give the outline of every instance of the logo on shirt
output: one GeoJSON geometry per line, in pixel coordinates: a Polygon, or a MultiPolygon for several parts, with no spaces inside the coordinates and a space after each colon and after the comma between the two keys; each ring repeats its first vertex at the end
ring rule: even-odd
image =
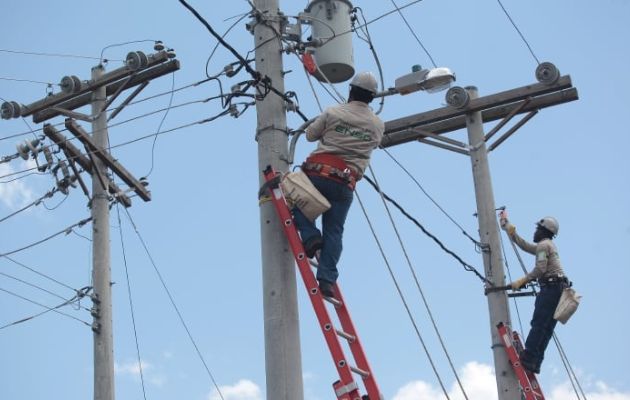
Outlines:
{"type": "Polygon", "coordinates": [[[360,140],[365,141],[371,141],[372,137],[367,133],[361,130],[354,129],[351,127],[343,124],[339,124],[335,126],[334,131],[341,134],[345,136],[351,136],[360,140]]]}

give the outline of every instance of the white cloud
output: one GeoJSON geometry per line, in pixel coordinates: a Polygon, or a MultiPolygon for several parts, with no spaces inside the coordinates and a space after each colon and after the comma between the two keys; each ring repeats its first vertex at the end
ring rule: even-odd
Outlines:
{"type": "MultiPolygon", "coordinates": [[[[245,379],[241,379],[236,384],[231,386],[229,385],[220,386],[219,388],[224,400],[262,400],[261,388],[252,381],[245,379]]],[[[221,400],[221,397],[215,388],[212,393],[208,397],[209,400],[221,400]]]]}
{"type": "Polygon", "coordinates": [[[125,364],[121,364],[115,363],[114,368],[116,374],[124,375],[139,376],[140,374],[140,364],[142,367],[142,372],[145,373],[149,370],[153,368],[152,364],[144,361],[143,360],[141,364],[136,361],[130,362],[125,364]]]}
{"type": "Polygon", "coordinates": [[[143,360],[141,364],[135,361],[122,364],[115,363],[114,366],[115,373],[120,376],[129,376],[136,380],[140,380],[140,366],[142,366],[142,372],[144,380],[157,387],[163,387],[167,381],[166,377],[156,373],[153,365],[143,360]]]}
{"type": "MultiPolygon", "coordinates": [[[[469,362],[458,372],[468,398],[473,399],[496,400],[498,397],[496,391],[496,383],[493,368],[488,365],[475,362],[469,362]]],[[[445,398],[440,387],[421,381],[413,381],[400,388],[392,400],[428,400],[445,398]]],[[[586,398],[590,400],[630,400],[630,393],[623,393],[611,388],[603,382],[597,382],[594,386],[585,391],[586,398]]],[[[572,400],[576,398],[574,390],[570,383],[568,382],[550,389],[543,388],[549,400],[572,400]]],[[[448,390],[449,397],[454,400],[460,400],[465,398],[456,382],[448,390]]]]}
{"type": "MultiPolygon", "coordinates": [[[[603,382],[600,381],[595,383],[595,390],[587,391],[584,396],[590,400],[630,400],[630,393],[620,393],[603,382]]],[[[561,385],[554,388],[551,393],[550,400],[572,400],[576,398],[575,392],[569,381],[561,385]]]]}
{"type": "MultiPolygon", "coordinates": [[[[0,201],[6,205],[7,207],[12,209],[20,207],[32,201],[34,198],[32,190],[24,184],[22,180],[9,181],[18,176],[10,176],[1,179],[7,183],[0,184],[0,201]]],[[[0,164],[0,176],[4,176],[16,172],[10,165],[5,163],[6,164],[0,164]]]]}

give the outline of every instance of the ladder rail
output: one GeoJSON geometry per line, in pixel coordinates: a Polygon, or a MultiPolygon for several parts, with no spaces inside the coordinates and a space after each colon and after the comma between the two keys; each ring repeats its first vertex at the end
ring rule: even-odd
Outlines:
{"type": "Polygon", "coordinates": [[[523,349],[520,337],[516,331],[511,331],[510,327],[501,322],[497,326],[498,331],[511,365],[517,377],[526,400],[545,400],[544,395],[535,375],[531,372],[526,370],[520,363],[519,351],[523,349]]]}
{"type": "Polygon", "coordinates": [[[354,340],[348,342],[351,351],[358,369],[369,372],[367,376],[360,374],[362,378],[367,391],[370,396],[376,400],[380,399],[380,390],[375,379],[359,338],[356,329],[347,309],[345,301],[337,284],[335,284],[335,290],[338,298],[341,302],[343,306],[336,309],[338,317],[344,332],[353,336],[354,340]],[[379,397],[372,397],[372,395],[379,396],[379,397]]]}
{"type": "MultiPolygon", "coordinates": [[[[339,400],[352,400],[361,398],[350,368],[325,305],[316,280],[310,269],[310,265],[304,251],[301,240],[294,225],[293,220],[281,190],[279,186],[269,188],[272,202],[283,226],[284,231],[293,253],[313,307],[340,378],[340,382],[335,384],[336,394],[339,400]]],[[[270,181],[277,176],[270,168],[264,171],[266,182],[270,181]]]]}

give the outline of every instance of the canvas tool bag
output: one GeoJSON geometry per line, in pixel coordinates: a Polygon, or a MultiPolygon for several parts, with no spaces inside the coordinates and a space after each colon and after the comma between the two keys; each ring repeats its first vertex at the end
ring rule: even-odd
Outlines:
{"type": "Polygon", "coordinates": [[[288,173],[283,176],[280,185],[287,200],[299,209],[309,220],[314,221],[320,215],[327,211],[331,206],[327,199],[317,190],[308,177],[302,170],[288,173]]]}
{"type": "Polygon", "coordinates": [[[578,295],[576,291],[572,287],[568,287],[563,290],[560,300],[556,309],[554,313],[554,319],[555,319],[563,324],[566,324],[570,317],[574,314],[577,309],[580,302],[582,296],[578,295]]]}

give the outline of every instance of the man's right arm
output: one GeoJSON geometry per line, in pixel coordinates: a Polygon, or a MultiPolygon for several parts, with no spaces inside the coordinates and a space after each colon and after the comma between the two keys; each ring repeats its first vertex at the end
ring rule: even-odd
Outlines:
{"type": "Polygon", "coordinates": [[[509,222],[507,212],[503,209],[499,215],[501,228],[506,232],[513,242],[517,244],[519,248],[531,254],[536,254],[536,245],[527,241],[521,237],[516,233],[516,228],[513,224],[509,222]]]}

